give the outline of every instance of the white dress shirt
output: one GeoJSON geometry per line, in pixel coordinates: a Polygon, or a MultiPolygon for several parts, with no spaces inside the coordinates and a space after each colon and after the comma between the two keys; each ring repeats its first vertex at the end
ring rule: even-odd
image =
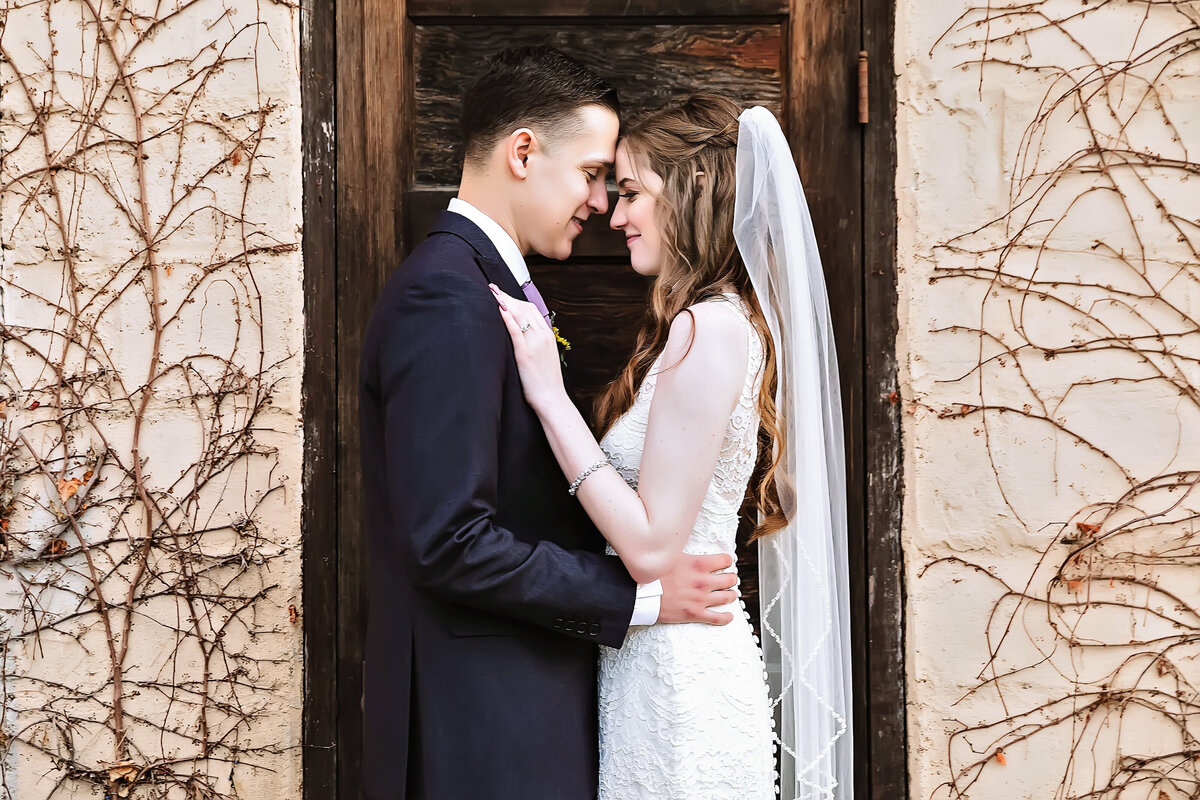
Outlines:
{"type": "MultiPolygon", "coordinates": [[[[456,197],[450,200],[448,210],[466,217],[480,228],[492,243],[522,288],[531,278],[528,267],[518,246],[512,238],[497,222],[469,203],[456,197]]],[[[662,591],[660,580],[648,584],[638,585],[632,617],[630,625],[651,625],[656,623],[660,612],[662,591]]]]}

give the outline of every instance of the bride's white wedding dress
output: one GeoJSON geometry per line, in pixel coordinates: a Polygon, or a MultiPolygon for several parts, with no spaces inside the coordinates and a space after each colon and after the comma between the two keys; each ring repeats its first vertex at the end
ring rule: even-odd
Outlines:
{"type": "MultiPolygon", "coordinates": [[[[599,674],[600,800],[772,800],[775,796],[774,751],[771,710],[762,654],[740,600],[719,610],[734,612],[734,622],[720,628],[702,624],[661,625],[631,628],[621,649],[602,648],[599,674]]],[[[716,301],[741,318],[748,329],[749,353],[746,380],[727,426],[718,463],[684,553],[693,554],[734,553],[739,511],[756,462],[763,346],[738,295],[730,294],[716,301]]],[[[610,430],[600,443],[626,481],[636,489],[651,403],[660,364],[656,360],[639,389],[632,407],[610,430]]]]}

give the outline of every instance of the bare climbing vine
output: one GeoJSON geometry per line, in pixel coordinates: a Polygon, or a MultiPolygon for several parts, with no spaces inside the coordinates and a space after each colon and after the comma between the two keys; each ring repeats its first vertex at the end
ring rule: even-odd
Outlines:
{"type": "Polygon", "coordinates": [[[297,355],[287,349],[277,286],[299,283],[297,231],[275,223],[269,209],[286,204],[272,160],[286,127],[280,102],[264,93],[260,73],[293,50],[294,8],[275,2],[77,0],[13,0],[0,11],[0,239],[0,672],[0,797],[6,800],[61,797],[244,798],[247,782],[277,769],[277,754],[295,745],[295,734],[270,717],[289,683],[297,639],[294,582],[284,562],[294,555],[293,531],[276,523],[295,498],[296,477],[284,474],[297,438],[297,355]]]}
{"type": "Polygon", "coordinates": [[[1028,116],[1010,167],[1009,207],[998,218],[943,245],[955,266],[938,266],[930,282],[952,281],[981,299],[977,311],[936,331],[972,345],[974,366],[948,384],[961,400],[939,408],[916,397],[909,408],[972,424],[985,445],[1003,504],[1038,554],[1034,570],[1017,580],[1003,566],[966,555],[937,559],[922,570],[978,575],[997,595],[985,631],[963,632],[966,641],[982,635],[988,654],[978,679],[955,706],[955,729],[947,741],[948,780],[933,792],[934,797],[1018,796],[1004,788],[1019,770],[1043,798],[1171,800],[1200,797],[1200,443],[1200,177],[1196,76],[1200,74],[1200,5],[1166,0],[1038,0],[1034,2],[989,2],[965,12],[934,47],[964,53],[961,68],[978,70],[980,96],[1002,81],[1015,79],[1045,87],[1045,95],[1028,116]],[[1078,498],[1075,513],[1065,520],[1038,517],[1004,451],[1028,446],[1052,453],[1046,475],[1060,497],[1078,498]]]}

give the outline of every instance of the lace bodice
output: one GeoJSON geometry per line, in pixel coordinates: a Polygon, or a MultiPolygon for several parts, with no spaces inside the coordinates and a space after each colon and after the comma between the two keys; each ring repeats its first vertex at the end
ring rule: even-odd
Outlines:
{"type": "MultiPolygon", "coordinates": [[[[726,428],[717,464],[702,505],[693,533],[684,549],[685,553],[702,554],[732,552],[735,541],[738,514],[757,460],[757,445],[760,420],[758,406],[764,350],[757,331],[750,322],[745,304],[735,293],[706,302],[724,304],[743,321],[748,331],[749,351],[746,380],[726,428]]],[[[651,406],[662,358],[661,354],[653,364],[638,390],[632,407],[613,426],[600,443],[618,471],[630,486],[637,489],[643,448],[651,406]]]]}

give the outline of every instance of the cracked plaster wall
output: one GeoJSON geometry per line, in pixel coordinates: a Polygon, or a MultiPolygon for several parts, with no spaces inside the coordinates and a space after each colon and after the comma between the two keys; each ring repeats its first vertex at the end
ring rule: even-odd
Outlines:
{"type": "Polygon", "coordinates": [[[7,5],[2,17],[0,221],[0,322],[5,327],[0,367],[0,478],[6,554],[0,562],[0,641],[3,657],[0,798],[164,797],[299,798],[301,773],[302,649],[300,595],[302,301],[299,10],[287,3],[246,0],[182,0],[170,3],[49,0],[7,5]],[[154,356],[154,297],[163,320],[157,372],[141,422],[141,456],[155,537],[143,556],[146,512],[129,475],[137,409],[154,356]],[[111,639],[128,648],[123,662],[124,743],[114,741],[111,639]],[[106,634],[81,538],[98,567],[115,634],[106,634]],[[126,593],[141,574],[129,635],[122,632],[126,593]],[[58,367],[83,397],[55,386],[58,367]]]}
{"type": "Polygon", "coordinates": [[[1200,319],[1200,185],[1195,174],[1200,145],[1200,58],[1195,57],[1199,11],[1195,3],[1049,2],[988,4],[915,0],[897,5],[899,271],[901,401],[904,405],[904,526],[910,774],[912,798],[1130,797],[1173,800],[1194,791],[1195,686],[1200,674],[1195,644],[1197,600],[1194,473],[1200,463],[1196,319],[1200,319]],[[1179,752],[1172,783],[1134,762],[1179,752]],[[1132,161],[1176,160],[1183,166],[1129,168],[1102,151],[1134,153],[1132,161]],[[1165,40],[1182,46],[1157,57],[1140,58],[1165,40]],[[1180,474],[1166,490],[1144,483],[1180,474]],[[1066,163],[1069,175],[1052,184],[1053,171],[1066,163]],[[1104,702],[1105,691],[1120,692],[1124,702],[1104,702]]]}

